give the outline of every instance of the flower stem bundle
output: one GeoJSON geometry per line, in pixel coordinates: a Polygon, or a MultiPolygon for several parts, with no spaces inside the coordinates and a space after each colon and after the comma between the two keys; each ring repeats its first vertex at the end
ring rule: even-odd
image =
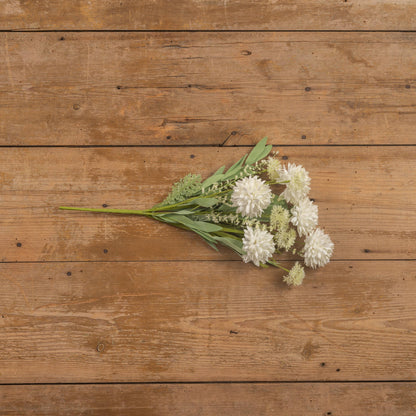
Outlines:
{"type": "Polygon", "coordinates": [[[282,279],[290,286],[299,286],[305,277],[304,267],[297,261],[290,271],[277,262],[278,255],[287,252],[301,256],[306,266],[313,268],[321,267],[328,263],[333,251],[333,243],[328,236],[318,227],[318,208],[308,197],[310,189],[310,178],[308,173],[302,166],[289,163],[286,167],[274,156],[269,156],[273,146],[267,144],[267,138],[264,138],[246,155],[225,171],[225,165],[219,169],[211,176],[203,181],[200,175],[190,173],[173,185],[171,192],[164,201],[147,210],[103,209],[68,207],[59,207],[66,210],[141,215],[196,233],[213,249],[218,250],[218,246],[225,246],[236,252],[245,263],[252,262],[258,267],[274,266],[284,270],[286,274],[282,279]]]}

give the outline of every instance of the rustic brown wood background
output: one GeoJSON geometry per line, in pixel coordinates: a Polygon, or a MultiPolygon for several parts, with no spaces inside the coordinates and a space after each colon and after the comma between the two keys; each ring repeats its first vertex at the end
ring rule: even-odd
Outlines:
{"type": "Polygon", "coordinates": [[[416,414],[416,3],[408,0],[90,0],[0,0],[0,415],[153,415],[411,416],[416,414]],[[260,270],[242,263],[228,250],[217,254],[192,235],[146,219],[59,211],[58,205],[130,208],[148,207],[162,199],[173,182],[190,171],[209,175],[221,164],[229,164],[266,134],[286,160],[304,164],[313,177],[312,196],[320,206],[320,221],[336,244],[333,261],[328,267],[309,273],[303,287],[289,291],[276,270],[260,270]]]}

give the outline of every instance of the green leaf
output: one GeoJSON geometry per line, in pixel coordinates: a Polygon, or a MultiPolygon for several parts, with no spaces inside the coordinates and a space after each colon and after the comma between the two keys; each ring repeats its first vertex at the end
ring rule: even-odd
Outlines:
{"type": "Polygon", "coordinates": [[[194,212],[189,210],[182,210],[178,211],[175,211],[176,214],[185,215],[190,215],[194,214],[194,212]]]}
{"type": "Polygon", "coordinates": [[[256,161],[260,160],[266,157],[271,151],[273,147],[272,145],[266,145],[262,153],[258,156],[258,159],[256,161]]]}
{"type": "Polygon", "coordinates": [[[171,215],[172,213],[176,214],[185,215],[190,215],[194,214],[194,212],[189,210],[179,210],[181,211],[161,212],[155,212],[155,216],[156,215],[160,217],[163,217],[167,215],[171,215]]]}
{"type": "Polygon", "coordinates": [[[227,214],[231,213],[235,214],[236,212],[236,207],[234,207],[226,205],[221,205],[220,207],[216,208],[216,211],[223,213],[227,213],[227,214]]]}
{"type": "Polygon", "coordinates": [[[246,162],[246,166],[251,165],[262,159],[268,155],[272,149],[272,148],[271,144],[266,146],[267,141],[267,137],[265,137],[254,147],[248,156],[246,162]]]}
{"type": "Polygon", "coordinates": [[[194,230],[193,231],[201,237],[208,245],[214,249],[214,250],[219,251],[216,245],[216,242],[212,236],[208,233],[202,231],[194,230]]]}
{"type": "Polygon", "coordinates": [[[191,228],[196,229],[197,229],[201,231],[211,232],[215,232],[223,230],[222,229],[222,227],[218,225],[212,223],[200,221],[194,221],[194,227],[191,228]]]}
{"type": "Polygon", "coordinates": [[[238,253],[238,254],[242,255],[244,254],[243,249],[243,245],[242,241],[227,237],[224,237],[214,236],[214,239],[218,241],[224,245],[232,249],[238,253]]]}
{"type": "Polygon", "coordinates": [[[241,169],[247,157],[247,155],[244,155],[240,160],[230,167],[224,175],[224,179],[228,179],[233,177],[238,174],[238,173],[241,169]]]}
{"type": "Polygon", "coordinates": [[[185,216],[176,214],[164,215],[164,219],[168,219],[171,222],[176,222],[186,226],[191,229],[206,232],[214,232],[221,231],[222,227],[212,223],[201,221],[196,221],[192,220],[185,216]]]}
{"type": "Polygon", "coordinates": [[[203,189],[208,187],[213,184],[219,180],[223,177],[223,173],[225,168],[225,166],[222,166],[210,177],[205,180],[202,184],[202,187],[203,189]]]}
{"type": "Polygon", "coordinates": [[[214,198],[207,198],[201,197],[199,198],[194,199],[189,203],[198,205],[202,207],[210,207],[218,203],[219,202],[218,199],[214,198]]]}
{"type": "Polygon", "coordinates": [[[246,163],[246,165],[250,165],[254,163],[255,163],[259,154],[262,153],[266,145],[267,139],[267,137],[265,137],[257,143],[251,151],[247,158],[246,163]]]}

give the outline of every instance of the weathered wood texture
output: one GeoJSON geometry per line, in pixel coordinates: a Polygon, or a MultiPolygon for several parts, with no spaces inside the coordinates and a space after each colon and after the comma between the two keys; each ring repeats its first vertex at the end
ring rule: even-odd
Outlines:
{"type": "Polygon", "coordinates": [[[234,0],[230,2],[221,0],[208,1],[198,0],[94,0],[86,2],[79,0],[39,0],[35,2],[20,0],[2,0],[0,4],[0,29],[17,30],[115,30],[303,30],[416,30],[416,5],[410,0],[395,1],[383,0],[342,0],[338,1],[318,0],[290,0],[284,1],[256,0],[234,0]]]}
{"type": "Polygon", "coordinates": [[[416,308],[414,300],[416,293],[416,133],[416,31],[416,12],[412,1],[364,0],[262,0],[210,1],[132,0],[50,1],[0,0],[0,121],[0,146],[18,147],[0,149],[0,385],[0,415],[201,415],[410,416],[416,413],[416,308]],[[311,197],[320,205],[320,222],[335,241],[334,261],[324,269],[309,271],[303,287],[291,290],[282,283],[282,272],[245,265],[225,249],[218,255],[192,234],[143,218],[58,211],[58,205],[131,208],[146,208],[163,199],[173,182],[190,171],[210,174],[221,164],[230,164],[249,149],[227,147],[252,144],[267,135],[291,161],[304,164],[313,178],[311,197]],[[164,384],[6,385],[12,383],[177,382],[209,381],[213,384],[164,384]],[[162,146],[126,148],[35,148],[39,146],[119,145],[162,146]],[[397,32],[331,32],[327,31],[393,31],[397,32]]]}
{"type": "Polygon", "coordinates": [[[216,416],[220,415],[239,416],[273,416],[277,415],[292,416],[322,416],[326,415],[343,416],[351,415],[358,416],[411,416],[415,415],[416,391],[413,383],[336,383],[260,384],[160,385],[91,385],[75,386],[71,385],[57,386],[0,386],[0,393],[3,414],[9,416],[35,415],[40,416],[77,416],[81,415],[98,416],[169,416],[173,415],[194,416],[216,416]]]}
{"type": "Polygon", "coordinates": [[[15,382],[180,381],[395,380],[414,380],[416,375],[416,304],[416,272],[413,262],[334,261],[325,268],[310,272],[303,286],[291,291],[281,280],[282,273],[273,269],[262,270],[240,262],[189,262],[53,263],[45,264],[35,263],[1,264],[0,373],[2,382],[15,382]]]}
{"type": "MultiPolygon", "coordinates": [[[[139,209],[149,208],[164,199],[173,183],[189,172],[200,172],[205,178],[223,164],[230,165],[247,152],[248,148],[194,148],[165,149],[143,148],[55,148],[51,149],[31,148],[17,148],[3,149],[0,153],[0,172],[2,183],[0,242],[1,261],[120,260],[177,260],[238,259],[235,255],[226,250],[216,253],[195,235],[146,218],[108,214],[97,214],[57,210],[59,206],[101,207],[103,203],[112,208],[139,209]]],[[[315,199],[320,208],[320,223],[329,233],[335,244],[334,259],[416,259],[416,189],[415,172],[416,146],[405,147],[324,147],[312,148],[304,147],[282,148],[280,155],[288,158],[286,162],[301,163],[310,171],[312,179],[311,197],[315,199]]]]}
{"type": "Polygon", "coordinates": [[[0,63],[0,145],[29,145],[138,144],[143,145],[214,144],[253,144],[266,135],[276,144],[312,145],[317,144],[416,144],[416,86],[414,74],[416,63],[416,33],[130,33],[2,33],[0,37],[2,56],[0,63]]]}

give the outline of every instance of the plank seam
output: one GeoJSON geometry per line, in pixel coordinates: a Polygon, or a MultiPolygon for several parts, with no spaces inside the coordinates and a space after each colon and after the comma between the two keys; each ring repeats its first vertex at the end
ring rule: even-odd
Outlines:
{"type": "Polygon", "coordinates": [[[380,29],[368,30],[363,29],[361,30],[334,29],[320,30],[308,29],[304,30],[300,29],[293,30],[281,29],[229,29],[216,30],[200,29],[173,29],[169,30],[133,29],[104,29],[100,30],[84,29],[56,29],[52,30],[44,29],[0,29],[0,33],[83,33],[416,33],[416,29],[402,30],[384,30],[380,29]]]}
{"type": "MultiPolygon", "coordinates": [[[[1,261],[0,264],[42,264],[65,263],[181,263],[192,262],[196,263],[203,262],[214,262],[218,263],[225,262],[242,262],[238,259],[217,259],[185,260],[176,259],[172,260],[62,260],[40,261],[1,261]]],[[[380,259],[331,259],[331,263],[336,262],[414,262],[416,259],[386,259],[382,258],[380,259]]],[[[294,259],[285,259],[280,262],[295,262],[300,260],[294,259]]]]}
{"type": "Polygon", "coordinates": [[[412,379],[413,380],[307,380],[301,381],[297,380],[279,381],[272,381],[268,380],[264,381],[233,381],[229,380],[223,381],[170,381],[162,382],[158,381],[152,382],[124,382],[120,381],[110,382],[50,382],[28,383],[0,383],[0,387],[3,386],[41,386],[64,385],[196,385],[219,384],[325,384],[323,383],[332,384],[342,384],[375,383],[379,384],[384,383],[416,383],[416,380],[412,379]]]}
{"type": "MultiPolygon", "coordinates": [[[[136,145],[132,144],[108,145],[0,145],[0,149],[19,148],[199,148],[197,147],[206,148],[216,148],[220,147],[225,148],[251,148],[256,145],[250,145],[227,145],[220,143],[218,144],[193,144],[179,145],[181,144],[173,145],[142,145],[144,144],[136,145]]],[[[313,145],[301,144],[273,144],[274,147],[308,148],[321,147],[325,147],[329,148],[336,147],[414,147],[416,144],[367,144],[317,144],[313,145]]]]}

